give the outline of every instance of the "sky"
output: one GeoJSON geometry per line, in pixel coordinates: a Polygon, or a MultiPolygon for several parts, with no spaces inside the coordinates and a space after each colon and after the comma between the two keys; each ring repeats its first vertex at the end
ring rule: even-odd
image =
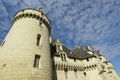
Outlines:
{"type": "Polygon", "coordinates": [[[92,47],[92,48],[99,49],[103,52],[103,54],[113,65],[116,71],[119,75],[120,77],[120,35],[120,0],[0,0],[0,42],[1,44],[7,34],[11,26],[11,21],[13,20],[14,16],[16,13],[18,11],[25,8],[32,8],[37,9],[42,8],[44,12],[49,18],[51,22],[51,35],[53,38],[57,38],[66,46],[70,49],[71,49],[76,45],[81,45],[79,46],[88,45],[92,47]]]}

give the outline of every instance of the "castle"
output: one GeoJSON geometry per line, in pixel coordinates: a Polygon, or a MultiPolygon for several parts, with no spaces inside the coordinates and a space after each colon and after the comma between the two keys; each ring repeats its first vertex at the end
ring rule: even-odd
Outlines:
{"type": "Polygon", "coordinates": [[[97,50],[93,49],[89,46],[76,46],[71,50],[70,50],[63,45],[58,39],[54,39],[50,38],[50,34],[51,30],[50,22],[48,18],[43,12],[41,9],[37,10],[31,9],[23,9],[16,14],[14,19],[13,19],[11,28],[8,34],[4,40],[0,47],[0,80],[120,80],[118,75],[116,73],[111,63],[105,59],[100,50],[97,50]]]}

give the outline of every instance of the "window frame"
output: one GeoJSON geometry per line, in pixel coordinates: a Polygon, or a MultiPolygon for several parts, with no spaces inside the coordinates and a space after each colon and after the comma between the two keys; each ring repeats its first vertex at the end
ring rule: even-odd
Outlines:
{"type": "Polygon", "coordinates": [[[41,35],[42,34],[37,34],[37,40],[36,45],[39,46],[40,45],[41,35]]]}
{"type": "Polygon", "coordinates": [[[38,68],[40,67],[40,60],[41,56],[37,54],[35,54],[33,67],[38,68]]]}

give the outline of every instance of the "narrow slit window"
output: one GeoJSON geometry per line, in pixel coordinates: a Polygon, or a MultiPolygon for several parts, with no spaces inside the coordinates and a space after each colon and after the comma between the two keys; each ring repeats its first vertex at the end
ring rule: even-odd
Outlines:
{"type": "Polygon", "coordinates": [[[60,54],[62,62],[64,60],[63,57],[63,56],[64,55],[60,54]]]}
{"type": "Polygon", "coordinates": [[[84,72],[84,76],[86,76],[86,72],[84,72]]]}
{"type": "Polygon", "coordinates": [[[76,62],[76,59],[74,57],[74,62],[76,62]]]}
{"type": "Polygon", "coordinates": [[[39,26],[43,25],[42,24],[42,22],[39,22],[39,26]]]}
{"type": "Polygon", "coordinates": [[[86,58],[87,61],[89,61],[89,58],[86,58]]]}
{"type": "Polygon", "coordinates": [[[34,63],[34,67],[39,68],[39,67],[40,55],[35,55],[34,63]]]}
{"type": "Polygon", "coordinates": [[[66,57],[64,53],[64,59],[66,62],[66,57]]]}
{"type": "Polygon", "coordinates": [[[66,69],[64,70],[65,74],[65,79],[67,80],[68,78],[68,70],[66,69]]]}
{"type": "Polygon", "coordinates": [[[41,36],[40,34],[37,34],[37,41],[36,45],[39,46],[39,44],[41,36]]]}
{"type": "Polygon", "coordinates": [[[77,70],[74,70],[75,75],[76,79],[77,77],[78,79],[77,70]]]}

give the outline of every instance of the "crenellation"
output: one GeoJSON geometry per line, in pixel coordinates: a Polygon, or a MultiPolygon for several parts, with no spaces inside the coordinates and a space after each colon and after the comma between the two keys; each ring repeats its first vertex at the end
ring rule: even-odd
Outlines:
{"type": "Polygon", "coordinates": [[[112,65],[109,61],[107,61],[100,50],[96,50],[89,46],[81,46],[77,45],[71,50],[70,50],[62,43],[57,39],[53,39],[50,37],[50,33],[51,27],[50,21],[46,15],[44,13],[41,8],[39,10],[31,9],[27,8],[27,9],[20,10],[15,16],[13,20],[11,28],[8,34],[3,42],[0,47],[0,80],[119,80],[119,77],[114,70],[113,66],[112,65]]]}
{"type": "MultiPolygon", "coordinates": [[[[96,50],[89,47],[91,46],[85,46],[81,47],[77,45],[78,46],[76,46],[71,50],[67,49],[59,40],[54,41],[50,41],[53,43],[50,43],[54,46],[55,43],[55,48],[53,49],[56,49],[56,52],[54,52],[54,58],[55,62],[54,65],[54,69],[57,73],[56,77],[58,77],[58,79],[56,80],[61,80],[60,76],[61,77],[63,77],[63,72],[66,77],[65,73],[69,74],[66,79],[72,80],[76,80],[76,77],[77,76],[73,76],[71,75],[75,75],[79,73],[81,73],[78,75],[83,75],[83,76],[79,77],[77,77],[78,80],[80,80],[81,78],[82,77],[82,79],[83,79],[90,80],[94,80],[95,78],[94,74],[95,76],[96,74],[96,79],[99,80],[106,80],[109,76],[106,74],[110,74],[110,73],[115,75],[117,74],[112,73],[112,69],[113,69],[110,62],[105,59],[102,54],[100,50],[96,50]],[[66,58],[66,60],[64,60],[64,55],[66,58]],[[74,73],[74,71],[77,71],[77,73],[74,73]],[[76,54],[77,52],[77,56],[76,58],[76,54]],[[81,56],[81,57],[78,56],[82,55],[81,56]],[[67,72],[64,71],[67,70],[67,72]],[[84,53],[84,57],[83,55],[84,53]],[[81,55],[78,55],[79,54],[81,55]]],[[[66,78],[65,76],[64,78],[61,78],[65,80],[66,78]]],[[[115,80],[119,80],[117,77],[115,80]]],[[[113,78],[110,79],[113,80],[113,78]]]]}

